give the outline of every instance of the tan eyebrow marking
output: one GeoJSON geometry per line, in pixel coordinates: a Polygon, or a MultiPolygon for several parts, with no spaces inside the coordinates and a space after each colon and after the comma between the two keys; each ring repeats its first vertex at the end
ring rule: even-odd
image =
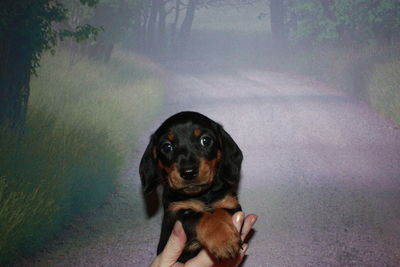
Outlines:
{"type": "Polygon", "coordinates": [[[194,131],[194,135],[198,137],[200,136],[202,132],[201,131],[199,128],[196,128],[194,131]]]}
{"type": "Polygon", "coordinates": [[[157,157],[157,151],[156,146],[153,146],[152,151],[153,158],[156,159],[157,157]]]}
{"type": "Polygon", "coordinates": [[[173,141],[175,137],[175,135],[171,132],[169,132],[167,136],[167,137],[169,141],[173,141]]]}

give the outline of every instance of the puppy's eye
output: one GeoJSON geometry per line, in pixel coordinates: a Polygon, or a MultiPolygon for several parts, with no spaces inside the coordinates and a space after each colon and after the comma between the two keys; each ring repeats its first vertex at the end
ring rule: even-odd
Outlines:
{"type": "Polygon", "coordinates": [[[210,139],[212,138],[206,135],[204,135],[200,138],[200,142],[203,147],[210,147],[212,145],[213,141],[214,140],[210,139]]]}
{"type": "Polygon", "coordinates": [[[174,148],[171,142],[164,142],[161,146],[161,148],[162,152],[163,152],[167,154],[173,151],[174,149],[174,148]]]}

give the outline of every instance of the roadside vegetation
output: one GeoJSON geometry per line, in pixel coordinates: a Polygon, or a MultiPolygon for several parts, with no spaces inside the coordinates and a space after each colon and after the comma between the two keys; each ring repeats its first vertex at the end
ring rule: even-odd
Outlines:
{"type": "Polygon", "coordinates": [[[145,59],[122,51],[117,48],[136,49],[154,58],[169,59],[168,55],[184,55],[218,60],[225,57],[233,68],[242,65],[268,67],[273,70],[311,75],[358,97],[371,105],[384,115],[400,124],[400,0],[245,0],[221,0],[217,1],[195,0],[125,0],[63,0],[19,1],[7,0],[0,3],[0,265],[10,264],[18,257],[33,254],[77,215],[86,214],[102,205],[118,186],[118,178],[136,135],[157,113],[162,101],[162,75],[145,59]],[[56,51],[56,56],[49,56],[48,51],[56,51]],[[61,42],[63,49],[56,50],[61,42]]]}
{"type": "Polygon", "coordinates": [[[365,101],[371,105],[382,114],[400,124],[400,81],[398,68],[400,64],[400,8],[399,1],[389,0],[382,1],[364,0],[351,1],[341,0],[328,1],[322,0],[281,1],[277,0],[270,0],[270,7],[271,17],[272,50],[269,54],[275,68],[292,71],[303,74],[312,75],[365,101]]]}
{"type": "Polygon", "coordinates": [[[367,103],[387,118],[392,120],[400,125],[400,50],[397,45],[385,46],[364,45],[356,49],[349,47],[325,47],[321,46],[300,50],[292,50],[290,54],[286,50],[277,52],[275,48],[267,52],[269,58],[268,67],[277,71],[288,71],[294,73],[312,76],[348,93],[367,103]]]}
{"type": "Polygon", "coordinates": [[[370,104],[387,117],[393,119],[400,126],[400,57],[397,55],[397,59],[391,60],[387,62],[381,64],[377,64],[375,68],[370,77],[370,81],[368,87],[368,100],[370,104]]]}
{"type": "Polygon", "coordinates": [[[383,1],[361,0],[354,1],[340,0],[329,1],[321,0],[271,0],[267,1],[244,1],[236,5],[221,5],[206,9],[197,9],[191,40],[191,47],[186,56],[203,58],[209,56],[209,61],[224,59],[239,66],[243,66],[243,63],[275,71],[296,73],[315,77],[366,102],[386,117],[400,124],[400,80],[399,76],[400,56],[400,8],[399,1],[387,0],[383,1]]]}
{"type": "Polygon", "coordinates": [[[38,70],[38,76],[32,79],[26,124],[23,130],[16,135],[14,130],[6,127],[0,127],[0,265],[10,264],[18,257],[31,255],[40,249],[46,241],[50,239],[76,216],[86,214],[104,204],[111,193],[117,190],[119,176],[124,167],[128,152],[132,151],[135,138],[143,127],[152,120],[159,110],[162,102],[162,74],[142,58],[122,51],[116,51],[108,64],[83,58],[71,62],[71,54],[61,49],[55,56],[45,55],[38,70]]]}

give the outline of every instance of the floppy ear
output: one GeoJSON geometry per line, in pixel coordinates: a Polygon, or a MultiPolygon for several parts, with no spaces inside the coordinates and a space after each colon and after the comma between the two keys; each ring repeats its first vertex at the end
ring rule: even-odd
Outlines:
{"type": "Polygon", "coordinates": [[[240,149],[229,134],[225,131],[221,125],[217,124],[217,129],[219,133],[220,140],[220,144],[222,151],[222,157],[220,163],[219,171],[219,175],[230,184],[233,185],[238,183],[240,179],[241,166],[243,158],[243,155],[240,149]]]}
{"type": "Polygon", "coordinates": [[[157,165],[157,156],[153,150],[154,148],[154,134],[150,139],[150,141],[143,155],[140,163],[139,170],[141,180],[144,193],[149,194],[156,189],[159,184],[160,178],[160,171],[157,165]]]}

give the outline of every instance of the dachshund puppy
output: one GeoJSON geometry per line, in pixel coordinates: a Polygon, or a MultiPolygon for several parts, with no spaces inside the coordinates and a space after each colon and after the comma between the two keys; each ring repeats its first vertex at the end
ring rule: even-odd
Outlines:
{"type": "Polygon", "coordinates": [[[183,253],[179,259],[180,262],[185,262],[196,255],[204,247],[216,260],[231,259],[238,255],[241,245],[240,234],[233,225],[231,217],[234,213],[241,210],[237,197],[237,189],[243,156],[241,151],[229,134],[224,130],[222,126],[203,115],[195,112],[181,112],[167,119],[152,136],[141,160],[139,171],[144,193],[148,194],[155,190],[160,183],[164,187],[162,199],[164,210],[160,240],[158,245],[157,254],[161,253],[167,242],[176,221],[181,221],[187,237],[187,242],[183,253]]]}

